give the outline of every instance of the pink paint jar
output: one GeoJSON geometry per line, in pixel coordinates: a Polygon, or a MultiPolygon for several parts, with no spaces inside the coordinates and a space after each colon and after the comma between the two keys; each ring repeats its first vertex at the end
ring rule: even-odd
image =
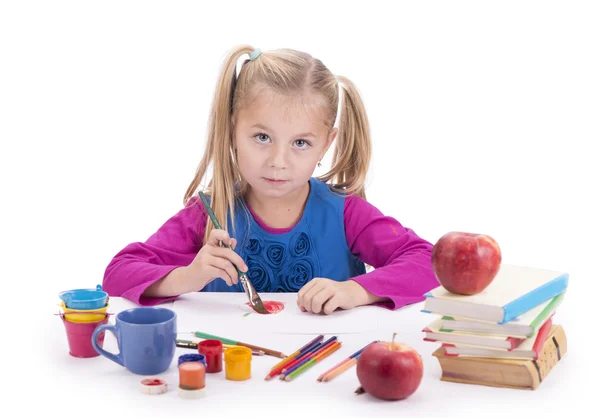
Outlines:
{"type": "Polygon", "coordinates": [[[223,346],[221,341],[217,340],[213,340],[209,339],[198,342],[198,352],[204,355],[206,360],[206,373],[217,373],[222,371],[223,365],[223,346]]]}

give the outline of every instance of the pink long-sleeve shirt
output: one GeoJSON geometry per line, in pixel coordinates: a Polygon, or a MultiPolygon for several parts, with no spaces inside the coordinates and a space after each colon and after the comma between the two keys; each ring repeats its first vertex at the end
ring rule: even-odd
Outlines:
{"type": "MultiPolygon", "coordinates": [[[[344,200],[344,222],[346,239],[351,252],[375,270],[351,278],[373,294],[390,300],[379,304],[392,310],[424,300],[423,294],[439,285],[434,275],[430,261],[432,244],[418,236],[414,231],[402,225],[393,217],[385,216],[374,206],[360,197],[350,196],[344,200]]],[[[152,284],[163,278],[175,268],[189,265],[199,251],[208,216],[202,205],[189,204],[168,220],[144,242],[135,242],[128,245],[115,255],[106,268],[102,287],[109,295],[123,297],[141,305],[152,306],[175,298],[151,298],[143,296],[144,291],[152,284]]],[[[286,232],[293,228],[277,229],[269,227],[249,208],[260,227],[273,234],[286,232]]]]}

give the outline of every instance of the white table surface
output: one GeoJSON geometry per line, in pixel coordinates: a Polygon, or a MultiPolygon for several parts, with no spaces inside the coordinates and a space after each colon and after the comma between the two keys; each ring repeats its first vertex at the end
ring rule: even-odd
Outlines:
{"type": "MultiPolygon", "coordinates": [[[[577,399],[573,367],[572,347],[536,391],[497,388],[440,381],[441,370],[435,357],[431,355],[439,345],[423,341],[422,327],[434,319],[431,315],[420,312],[422,302],[394,311],[385,311],[390,321],[383,321],[367,331],[350,334],[340,334],[341,348],[327,359],[288,384],[277,379],[264,381],[269,369],[280,360],[270,356],[252,357],[252,379],[242,382],[226,381],[224,373],[206,375],[206,393],[203,399],[189,400],[178,398],[177,356],[194,350],[178,348],[170,368],[158,376],[168,382],[169,390],[166,394],[152,396],[140,393],[139,384],[144,377],[130,373],[126,369],[102,356],[86,359],[75,358],[69,355],[66,336],[62,322],[57,316],[47,315],[45,331],[52,336],[45,341],[43,352],[53,375],[44,391],[47,406],[61,409],[61,417],[116,416],[136,416],[146,414],[167,414],[173,417],[188,415],[201,416],[210,413],[229,416],[233,413],[249,416],[289,415],[318,416],[357,416],[366,414],[380,416],[482,416],[512,416],[519,411],[538,411],[547,416],[570,409],[561,399],[577,399]],[[318,383],[315,378],[322,372],[373,340],[390,340],[394,331],[398,333],[397,340],[413,347],[423,356],[424,375],[420,386],[412,396],[402,401],[381,401],[368,394],[355,395],[354,391],[359,385],[355,367],[328,383],[318,383]],[[72,409],[79,411],[86,410],[85,414],[67,414],[72,409]]],[[[228,335],[225,331],[222,336],[291,353],[317,335],[272,334],[265,330],[248,329],[238,335],[228,335]]],[[[132,302],[119,298],[111,298],[110,312],[116,313],[135,306],[132,302]]],[[[104,348],[116,354],[117,346],[112,333],[106,333],[104,348]]],[[[555,316],[555,324],[567,315],[560,311],[555,316]]],[[[222,299],[232,298],[231,294],[223,294],[222,299]]],[[[41,404],[31,404],[35,408],[42,408],[41,404]]],[[[564,325],[569,340],[569,327],[564,325]]],[[[160,306],[173,307],[172,302],[160,306]]]]}

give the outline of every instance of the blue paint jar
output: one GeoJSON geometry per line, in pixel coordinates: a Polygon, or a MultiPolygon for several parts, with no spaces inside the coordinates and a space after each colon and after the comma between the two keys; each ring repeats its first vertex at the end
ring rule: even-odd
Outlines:
{"type": "Polygon", "coordinates": [[[195,354],[186,354],[179,356],[178,361],[178,366],[185,362],[194,362],[194,361],[202,363],[204,365],[205,369],[207,365],[205,355],[201,354],[197,353],[199,354],[193,353],[195,354]]]}

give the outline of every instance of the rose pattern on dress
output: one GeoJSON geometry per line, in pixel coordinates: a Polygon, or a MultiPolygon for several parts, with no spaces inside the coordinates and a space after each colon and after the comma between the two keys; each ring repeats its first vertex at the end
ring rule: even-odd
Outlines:
{"type": "Polygon", "coordinates": [[[318,262],[314,259],[315,255],[309,238],[306,233],[301,232],[294,235],[287,246],[280,242],[265,239],[257,234],[252,234],[244,248],[242,256],[248,267],[248,276],[257,292],[298,292],[307,282],[313,278],[317,270],[316,266],[318,262]]]}
{"type": "Polygon", "coordinates": [[[304,256],[308,254],[310,249],[310,242],[308,237],[306,233],[302,232],[294,235],[291,240],[290,252],[292,256],[296,257],[300,256],[304,256]]]}
{"type": "Polygon", "coordinates": [[[273,287],[273,271],[264,261],[261,257],[257,257],[249,256],[247,262],[248,270],[247,274],[250,281],[257,292],[269,292],[273,287]]]}
{"type": "Polygon", "coordinates": [[[265,251],[266,260],[274,267],[280,267],[285,259],[286,253],[285,248],[282,244],[276,243],[267,243],[265,251]]]}
{"type": "Polygon", "coordinates": [[[312,260],[308,257],[302,257],[294,260],[289,264],[286,267],[277,278],[278,286],[276,291],[283,292],[297,292],[310,280],[314,277],[315,268],[312,260]]]}
{"type": "Polygon", "coordinates": [[[254,255],[260,253],[262,246],[259,240],[254,238],[252,238],[248,240],[248,242],[245,247],[246,253],[254,255]]]}

